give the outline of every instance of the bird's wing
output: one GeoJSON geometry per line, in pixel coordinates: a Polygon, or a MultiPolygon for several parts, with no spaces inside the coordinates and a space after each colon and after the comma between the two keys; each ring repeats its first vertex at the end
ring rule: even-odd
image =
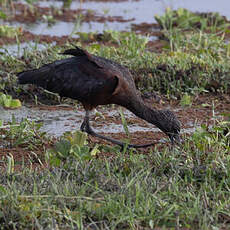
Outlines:
{"type": "MultiPolygon", "coordinates": [[[[114,84],[111,91],[110,87],[109,93],[113,95],[113,100],[120,105],[121,97],[125,98],[129,95],[135,98],[138,93],[133,79],[131,74],[127,68],[113,61],[100,57],[93,55],[82,49],[76,46],[75,49],[66,50],[63,54],[73,55],[80,60],[85,60],[78,64],[78,69],[83,73],[90,76],[94,76],[94,81],[96,80],[99,85],[103,78],[103,81],[107,80],[108,82],[111,81],[107,86],[114,84]],[[115,95],[119,95],[119,99],[115,98],[115,95]]],[[[95,87],[96,90],[101,87],[95,87]]],[[[104,85],[102,82],[101,89],[104,85]]]]}
{"type": "Polygon", "coordinates": [[[67,55],[72,55],[76,57],[85,57],[90,62],[97,66],[97,67],[102,68],[104,67],[98,62],[97,57],[94,56],[87,52],[87,51],[80,48],[76,46],[75,45],[75,49],[70,49],[66,50],[62,53],[60,54],[67,55]]]}
{"type": "Polygon", "coordinates": [[[118,83],[118,78],[112,74],[106,71],[106,69],[98,66],[91,61],[88,60],[88,57],[82,56],[78,56],[54,62],[39,69],[45,68],[47,69],[46,76],[46,84],[41,86],[52,92],[58,93],[61,96],[67,97],[78,100],[85,104],[89,104],[93,106],[100,104],[105,104],[109,103],[109,100],[118,83]]]}

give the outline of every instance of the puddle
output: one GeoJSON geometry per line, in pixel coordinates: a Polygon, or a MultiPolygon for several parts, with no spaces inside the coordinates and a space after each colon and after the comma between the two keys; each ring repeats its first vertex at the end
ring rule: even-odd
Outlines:
{"type": "MultiPolygon", "coordinates": [[[[149,23],[153,22],[154,17],[154,13],[155,14],[159,12],[159,7],[161,4],[157,1],[149,0],[133,1],[127,0],[129,1],[115,2],[96,2],[90,1],[88,2],[82,1],[82,3],[78,2],[80,1],[73,1],[70,9],[76,10],[77,9],[91,10],[95,12],[100,15],[107,16],[122,16],[123,19],[129,20],[133,18],[134,18],[134,21],[130,22],[131,25],[132,22],[137,23],[147,22],[149,23]]],[[[44,7],[48,7],[53,6],[58,8],[62,7],[63,3],[59,1],[51,1],[46,2],[42,1],[43,2],[39,2],[39,6],[44,7]]]]}
{"type": "Polygon", "coordinates": [[[83,119],[84,113],[79,111],[75,112],[74,111],[58,110],[53,111],[45,110],[41,110],[34,108],[28,108],[23,106],[19,109],[15,110],[6,110],[2,108],[0,108],[0,120],[6,121],[6,122],[11,120],[12,116],[14,115],[16,122],[19,122],[25,118],[26,118],[30,121],[35,121],[44,123],[43,124],[43,128],[42,126],[41,130],[46,132],[51,135],[56,136],[61,136],[64,132],[73,130],[73,128],[69,126],[66,126],[67,122],[72,124],[70,125],[74,126],[73,125],[78,129],[80,128],[80,125],[83,119]]]}
{"type": "Polygon", "coordinates": [[[39,35],[63,36],[70,36],[74,38],[78,38],[78,36],[75,32],[96,32],[101,33],[106,30],[112,30],[116,31],[121,30],[119,31],[124,31],[128,30],[128,26],[129,26],[128,22],[123,23],[115,22],[107,22],[103,23],[95,22],[89,22],[91,23],[84,22],[79,25],[78,25],[77,21],[76,23],[68,22],[63,22],[59,21],[54,24],[54,25],[50,26],[46,23],[41,22],[37,23],[29,24],[17,23],[13,23],[10,25],[18,26],[22,27],[25,30],[29,31],[34,34],[39,35]]]}
{"type": "Polygon", "coordinates": [[[55,45],[55,42],[51,44],[41,44],[33,42],[26,42],[28,43],[24,43],[9,45],[5,45],[1,47],[0,48],[0,52],[10,54],[8,55],[18,56],[22,56],[24,53],[25,52],[32,50],[39,50],[39,51],[47,49],[49,46],[54,45],[55,45]]]}
{"type": "MultiPolygon", "coordinates": [[[[6,122],[11,120],[12,116],[14,115],[16,122],[20,122],[22,119],[26,118],[31,121],[43,122],[43,125],[40,131],[45,131],[49,135],[57,137],[61,136],[64,132],[69,131],[79,130],[85,114],[84,111],[78,110],[65,110],[57,108],[57,110],[42,110],[38,108],[28,108],[24,106],[19,109],[15,110],[6,110],[0,107],[0,119],[6,122]]],[[[101,121],[95,121],[92,117],[91,122],[92,126],[95,131],[101,133],[124,133],[124,130],[122,124],[117,124],[109,122],[105,120],[101,121]]],[[[151,131],[152,132],[159,132],[159,129],[150,124],[143,123],[143,127],[140,123],[136,124],[129,124],[128,127],[130,133],[151,131]]],[[[117,109],[106,111],[103,108],[103,116],[114,117],[121,121],[119,113],[117,109]]],[[[128,111],[124,109],[124,114],[126,118],[135,118],[135,115],[128,111]]],[[[189,133],[194,132],[196,128],[192,127],[194,128],[183,129],[181,133],[189,133]]]]}
{"type": "MultiPolygon", "coordinates": [[[[3,23],[6,24],[10,24],[14,26],[20,26],[25,30],[37,35],[64,36],[70,36],[74,38],[78,38],[77,32],[96,32],[101,33],[106,30],[123,31],[131,31],[132,24],[151,23],[155,23],[154,14],[162,15],[167,7],[175,9],[182,7],[195,12],[218,12],[222,15],[226,16],[230,19],[229,0],[215,0],[211,1],[207,0],[193,0],[195,1],[187,0],[138,0],[140,1],[132,0],[128,0],[126,1],[117,2],[83,1],[73,1],[71,5],[71,10],[76,10],[81,9],[85,12],[90,11],[94,12],[95,16],[100,16],[105,17],[101,22],[97,21],[98,22],[93,21],[89,22],[84,21],[80,23],[80,21],[71,22],[57,21],[54,25],[48,26],[47,22],[41,22],[29,24],[15,22],[11,23],[3,23]],[[112,21],[107,21],[108,17],[119,17],[125,20],[121,22],[116,20],[112,21]]],[[[61,1],[53,0],[51,1],[39,1],[38,4],[41,7],[62,8],[63,2],[61,1]]],[[[150,40],[154,40],[156,38],[151,36],[150,40]]]]}
{"type": "MultiPolygon", "coordinates": [[[[71,5],[71,9],[83,9],[92,10],[102,15],[117,16],[121,16],[125,19],[135,18],[134,23],[144,23],[142,22],[150,23],[154,23],[154,15],[158,14],[162,15],[167,7],[174,9],[185,8],[195,12],[218,12],[222,15],[226,16],[230,18],[229,4],[229,0],[201,0],[203,1],[197,0],[143,0],[138,1],[132,0],[126,0],[128,1],[114,2],[102,2],[84,1],[83,0],[81,4],[80,1],[73,1],[71,5]]],[[[38,6],[44,7],[48,7],[52,6],[60,8],[64,4],[60,1],[41,1],[38,6]]]]}

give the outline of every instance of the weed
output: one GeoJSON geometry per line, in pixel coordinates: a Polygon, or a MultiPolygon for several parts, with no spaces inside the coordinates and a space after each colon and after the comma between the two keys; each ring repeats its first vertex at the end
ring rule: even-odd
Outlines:
{"type": "Polygon", "coordinates": [[[45,133],[41,132],[40,132],[39,128],[40,129],[42,125],[41,123],[30,122],[29,120],[25,119],[18,124],[15,119],[16,118],[12,117],[12,121],[10,123],[9,121],[7,125],[2,125],[0,128],[1,139],[11,147],[22,146],[26,146],[27,149],[35,149],[38,147],[36,146],[41,146],[43,145],[46,138],[44,137],[45,133]]]}
{"type": "Polygon", "coordinates": [[[123,127],[124,130],[127,136],[130,137],[130,134],[128,128],[127,121],[126,120],[123,112],[121,108],[119,112],[120,114],[123,127]]]}
{"type": "Polygon", "coordinates": [[[92,150],[88,145],[87,147],[87,140],[86,142],[87,134],[85,133],[80,132],[82,131],[77,131],[73,133],[66,132],[61,140],[55,144],[54,148],[47,151],[46,156],[46,158],[50,165],[55,166],[59,166],[60,168],[61,164],[64,168],[68,168],[70,163],[69,159],[76,159],[80,161],[83,160],[89,160],[99,152],[97,144],[92,150]]]}
{"type": "Polygon", "coordinates": [[[186,93],[186,94],[183,95],[180,102],[181,106],[191,106],[192,102],[191,96],[186,93]]]}
{"type": "Polygon", "coordinates": [[[6,19],[7,18],[6,14],[2,11],[0,9],[0,18],[2,19],[6,19]]]}
{"type": "Polygon", "coordinates": [[[71,37],[80,30],[80,29],[82,25],[82,20],[84,16],[83,14],[80,14],[76,15],[76,19],[75,22],[74,27],[70,35],[70,37],[71,37]]]}
{"type": "Polygon", "coordinates": [[[72,0],[63,0],[63,8],[70,8],[71,4],[72,4],[72,0]]]}
{"type": "MultiPolygon", "coordinates": [[[[229,51],[229,45],[225,43],[224,38],[214,34],[207,34],[202,32],[185,34],[177,34],[176,37],[170,37],[172,46],[165,47],[165,51],[160,54],[151,53],[146,50],[148,39],[137,35],[133,33],[123,33],[108,31],[103,33],[104,38],[111,42],[119,45],[117,48],[95,44],[90,45],[87,49],[94,54],[111,59],[128,67],[137,79],[136,83],[139,89],[145,91],[156,91],[178,97],[183,93],[190,93],[219,92],[229,93],[229,78],[230,68],[228,63],[229,51]]],[[[21,86],[15,85],[14,77],[14,73],[22,71],[26,68],[36,68],[44,64],[63,58],[59,53],[64,49],[58,46],[50,47],[46,50],[41,52],[35,49],[28,51],[24,51],[23,58],[15,57],[11,55],[3,54],[0,58],[0,62],[4,63],[1,70],[1,76],[5,76],[0,83],[6,95],[15,91],[14,97],[19,97],[18,92],[28,93],[26,86],[21,86]]],[[[48,99],[57,98],[43,90],[43,93],[48,99]]],[[[90,40],[92,35],[79,34],[85,40],[90,40]]],[[[66,48],[70,47],[68,44],[66,48]]]]}
{"type": "Polygon", "coordinates": [[[165,14],[161,16],[156,15],[155,18],[158,23],[162,29],[170,31],[171,30],[175,28],[178,29],[188,30],[196,28],[201,29],[199,30],[203,31],[210,29],[213,32],[217,32],[217,30],[220,30],[227,29],[228,25],[226,17],[219,15],[219,13],[194,13],[186,9],[180,8],[177,10],[172,10],[171,8],[167,8],[165,14]]]}
{"type": "Polygon", "coordinates": [[[42,18],[46,23],[47,21],[48,26],[52,26],[53,25],[57,22],[56,21],[52,15],[43,15],[42,18]]]}
{"type": "Polygon", "coordinates": [[[0,37],[7,37],[11,38],[17,36],[22,33],[22,28],[20,27],[14,27],[6,25],[0,25],[0,37]]]}
{"type": "Polygon", "coordinates": [[[0,93],[0,106],[4,106],[6,108],[17,108],[21,107],[21,103],[19,99],[12,99],[12,96],[3,94],[4,93],[0,93]]]}
{"type": "Polygon", "coordinates": [[[207,229],[211,227],[219,228],[223,227],[228,228],[229,192],[229,158],[227,154],[229,150],[229,137],[225,133],[225,128],[229,128],[229,123],[223,123],[217,122],[215,126],[210,128],[203,126],[185,141],[184,145],[180,148],[176,148],[172,151],[166,147],[160,152],[156,149],[148,155],[133,154],[131,150],[125,154],[117,152],[113,160],[96,158],[85,159],[80,157],[83,152],[86,140],[84,135],[80,133],[65,136],[64,140],[69,143],[59,142],[60,147],[56,145],[54,155],[60,159],[65,167],[57,167],[39,172],[32,172],[25,168],[20,172],[14,173],[12,163],[8,162],[9,174],[0,176],[0,220],[5,229],[13,227],[31,229],[37,226],[53,226],[54,221],[56,227],[86,229],[90,226],[97,228],[120,229],[125,227],[129,229],[144,228],[172,228],[207,229]],[[77,144],[82,153],[76,157],[70,153],[77,144]],[[63,155],[63,148],[68,150],[67,155],[63,155]],[[58,154],[62,153],[61,158],[58,154]]]}

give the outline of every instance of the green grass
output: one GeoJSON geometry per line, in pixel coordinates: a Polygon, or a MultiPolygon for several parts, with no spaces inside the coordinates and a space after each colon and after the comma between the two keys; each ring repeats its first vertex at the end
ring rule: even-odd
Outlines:
{"type": "Polygon", "coordinates": [[[0,128],[0,133],[1,145],[4,146],[9,146],[12,148],[16,147],[21,146],[26,149],[31,150],[39,149],[45,142],[51,140],[51,138],[47,138],[45,132],[41,132],[40,129],[42,125],[42,123],[37,123],[33,121],[31,122],[27,119],[26,118],[20,122],[21,123],[16,122],[15,117],[13,116],[11,121],[1,125],[0,128]]]}
{"type": "Polygon", "coordinates": [[[14,27],[6,25],[1,25],[0,28],[0,37],[6,37],[11,38],[16,37],[22,33],[22,29],[19,27],[14,27]]]}
{"type": "MultiPolygon", "coordinates": [[[[119,33],[111,32],[111,41],[120,45],[118,47],[104,46],[97,44],[93,44],[86,47],[90,52],[113,60],[127,66],[133,72],[134,78],[139,79],[136,83],[138,88],[143,91],[158,91],[161,93],[173,96],[180,97],[181,94],[186,92],[190,94],[196,93],[197,94],[204,92],[219,92],[228,93],[230,89],[230,67],[229,63],[230,49],[229,43],[225,42],[224,38],[215,34],[208,34],[200,32],[186,34],[180,33],[170,35],[170,39],[168,44],[165,48],[164,52],[158,54],[146,51],[147,38],[140,37],[132,33],[119,33]]],[[[26,69],[37,68],[44,64],[63,58],[59,53],[66,48],[70,48],[72,46],[67,44],[66,47],[48,47],[47,50],[41,52],[35,49],[31,51],[25,51],[22,58],[4,54],[0,58],[0,62],[2,67],[0,75],[0,86],[6,94],[9,92],[14,92],[16,97],[22,92],[28,93],[25,87],[17,86],[15,79],[15,74],[26,69]]],[[[81,42],[76,44],[81,46],[81,42]]],[[[45,94],[50,98],[50,94],[45,94]]]]}
{"type": "MultiPolygon", "coordinates": [[[[202,91],[206,90],[210,91],[229,92],[230,73],[229,62],[230,46],[225,41],[223,37],[220,37],[214,34],[207,34],[199,32],[186,35],[179,33],[170,37],[169,45],[165,47],[165,51],[160,54],[151,53],[146,51],[146,39],[138,37],[134,34],[130,34],[130,36],[125,39],[119,41],[119,48],[101,47],[96,46],[96,53],[105,57],[107,57],[117,61],[127,66],[133,71],[135,75],[141,79],[137,84],[141,90],[154,91],[158,91],[165,94],[178,96],[183,92],[187,92],[191,93],[198,90],[202,91]],[[218,81],[217,85],[212,84],[218,81]]],[[[93,44],[90,50],[94,50],[95,46],[93,44]]]]}
{"type": "MultiPolygon", "coordinates": [[[[0,151],[19,148],[31,156],[36,155],[36,160],[42,167],[47,163],[49,167],[35,171],[15,159],[12,154],[6,154],[0,161],[6,170],[0,175],[0,229],[136,229],[200,229],[204,230],[229,229],[230,180],[230,126],[229,121],[216,121],[214,127],[208,127],[204,124],[189,137],[186,137],[182,146],[171,149],[171,147],[153,148],[148,154],[132,149],[125,149],[121,152],[118,146],[111,147],[103,145],[88,144],[86,135],[78,132],[72,134],[67,133],[59,139],[55,141],[39,131],[40,125],[26,120],[17,124],[14,120],[6,124],[0,120],[0,151]],[[16,170],[19,165],[21,170],[16,170]]],[[[105,40],[119,46],[103,46],[95,43],[89,45],[85,48],[94,54],[108,58],[127,66],[139,80],[135,82],[141,91],[158,91],[169,96],[181,98],[181,106],[191,105],[192,95],[196,94],[213,92],[220,93],[229,93],[230,84],[230,67],[229,63],[230,47],[224,36],[217,32],[211,34],[191,28],[192,23],[189,19],[190,32],[184,33],[184,28],[166,27],[164,33],[167,42],[161,54],[148,52],[147,45],[148,38],[138,36],[133,33],[121,33],[109,31],[103,34],[105,40]]],[[[40,89],[29,92],[27,86],[19,86],[16,82],[16,73],[28,69],[37,68],[52,61],[63,58],[59,53],[72,45],[66,43],[66,47],[50,46],[45,51],[39,51],[35,46],[32,51],[24,50],[23,57],[17,57],[4,53],[0,57],[0,90],[5,94],[9,94],[17,98],[24,98],[25,94],[34,99],[36,103],[40,101],[39,95],[45,95],[50,104],[59,98],[40,89]]],[[[91,35],[82,34],[87,41],[91,35]]],[[[194,16],[187,12],[183,12],[187,17],[194,16]]],[[[34,164],[33,156],[28,162],[34,164]]],[[[127,124],[123,118],[124,129],[127,124]]]]}
{"type": "MultiPolygon", "coordinates": [[[[221,227],[229,228],[230,176],[230,159],[228,155],[230,151],[229,122],[220,122],[216,119],[216,124],[211,129],[203,125],[190,137],[185,139],[183,146],[172,149],[165,147],[160,151],[155,148],[146,156],[133,149],[120,152],[118,147],[97,146],[97,158],[94,153],[89,155],[86,139],[78,135],[71,136],[67,135],[66,139],[70,140],[70,147],[64,157],[56,151],[62,151],[67,145],[59,141],[59,148],[55,147],[55,151],[44,150],[49,156],[46,160],[50,161],[50,154],[61,160],[59,166],[36,171],[25,168],[19,171],[14,171],[12,162],[9,158],[4,161],[8,171],[0,176],[0,223],[1,229],[40,229],[44,228],[73,229],[138,229],[142,228],[153,229],[157,227],[164,229],[178,229],[182,227],[189,229],[221,229],[221,227]],[[103,153],[110,153],[112,157],[102,157],[103,153]],[[80,151],[73,153],[77,145],[80,151]],[[91,157],[81,157],[85,154],[91,157]]],[[[24,126],[21,125],[18,134],[23,135],[24,126]]],[[[34,145],[41,144],[35,140],[34,145]]],[[[38,127],[35,133],[39,136],[38,127]]],[[[19,142],[19,146],[25,144],[19,142]]],[[[11,129],[6,132],[12,133],[11,129]]]]}
{"type": "Polygon", "coordinates": [[[216,32],[222,30],[226,30],[229,25],[229,24],[226,17],[222,16],[218,13],[194,13],[186,9],[182,8],[176,9],[178,10],[173,10],[170,8],[166,8],[165,13],[165,14],[161,16],[155,15],[155,19],[159,25],[161,29],[166,30],[181,29],[185,30],[189,30],[200,29],[201,31],[210,30],[213,32],[216,32]]]}

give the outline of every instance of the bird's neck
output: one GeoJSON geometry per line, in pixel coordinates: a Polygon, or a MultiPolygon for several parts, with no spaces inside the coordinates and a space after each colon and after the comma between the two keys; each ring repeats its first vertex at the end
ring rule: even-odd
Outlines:
{"type": "Polygon", "coordinates": [[[142,100],[143,99],[137,99],[139,100],[132,101],[127,108],[137,116],[156,126],[164,132],[165,132],[164,128],[161,123],[161,112],[162,111],[151,108],[150,108],[146,105],[144,103],[142,100]]]}

